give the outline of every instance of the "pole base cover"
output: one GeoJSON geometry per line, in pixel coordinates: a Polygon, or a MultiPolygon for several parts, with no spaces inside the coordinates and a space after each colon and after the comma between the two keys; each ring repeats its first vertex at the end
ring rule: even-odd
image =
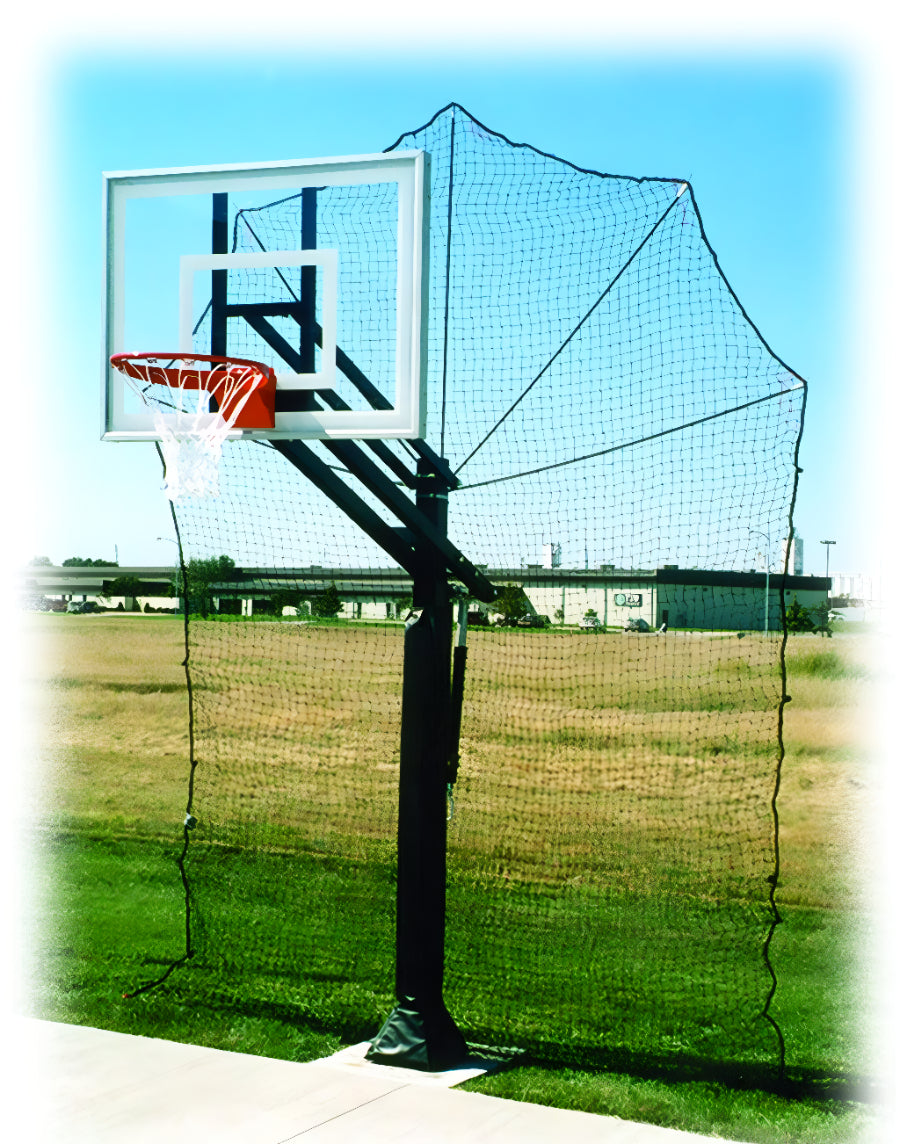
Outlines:
{"type": "Polygon", "coordinates": [[[374,1063],[437,1072],[458,1066],[469,1058],[468,1048],[462,1036],[442,1002],[432,1005],[422,1005],[410,999],[403,999],[394,1009],[373,1041],[365,1059],[374,1063]]]}

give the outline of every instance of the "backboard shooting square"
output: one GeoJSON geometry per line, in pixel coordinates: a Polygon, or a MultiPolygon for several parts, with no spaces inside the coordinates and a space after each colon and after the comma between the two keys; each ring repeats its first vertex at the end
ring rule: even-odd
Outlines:
{"type": "MultiPolygon", "coordinates": [[[[236,278],[241,270],[249,279],[255,271],[271,271],[274,278],[280,278],[286,293],[293,296],[288,280],[289,268],[307,267],[322,270],[322,283],[315,293],[321,300],[321,308],[317,315],[321,332],[318,361],[311,369],[292,370],[287,367],[279,371],[278,384],[282,390],[335,388],[338,269],[338,250],[330,249],[204,255],[186,255],[181,258],[179,348],[186,351],[194,348],[194,331],[197,325],[195,300],[200,272],[229,271],[236,278]]],[[[261,338],[260,349],[267,358],[274,355],[266,352],[261,338]]]]}
{"type": "Polygon", "coordinates": [[[157,440],[154,419],[107,361],[122,352],[192,352],[253,359],[274,368],[277,377],[275,428],[245,428],[242,435],[256,439],[424,437],[425,392],[428,165],[424,151],[266,164],[106,173],[104,179],[106,256],[105,315],[106,359],[104,440],[157,440]]]}

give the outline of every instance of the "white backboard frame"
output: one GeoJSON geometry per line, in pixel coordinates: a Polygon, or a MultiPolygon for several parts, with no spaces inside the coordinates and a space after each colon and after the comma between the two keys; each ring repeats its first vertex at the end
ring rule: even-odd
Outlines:
{"type": "Polygon", "coordinates": [[[243,436],[264,439],[333,438],[361,439],[425,437],[425,414],[428,246],[428,166],[425,151],[403,152],[245,165],[228,165],[103,173],[104,232],[106,245],[103,319],[105,356],[104,441],[158,440],[151,410],[136,412],[127,409],[125,378],[108,363],[116,352],[192,351],[190,301],[193,277],[201,271],[243,266],[319,266],[322,271],[322,345],[316,374],[301,374],[276,366],[279,389],[309,389],[333,386],[340,333],[336,321],[341,252],[330,249],[301,249],[255,254],[212,254],[200,251],[184,251],[173,271],[180,285],[179,322],[170,346],[125,346],[125,227],[129,203],[140,198],[224,192],[288,192],[309,187],[396,182],[398,202],[396,319],[394,407],[383,410],[367,408],[361,397],[359,409],[276,413],[275,430],[244,430],[243,436]]]}

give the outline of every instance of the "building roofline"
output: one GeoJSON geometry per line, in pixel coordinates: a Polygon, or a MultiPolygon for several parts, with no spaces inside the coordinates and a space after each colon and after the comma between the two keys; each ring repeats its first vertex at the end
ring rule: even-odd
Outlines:
{"type": "MultiPolygon", "coordinates": [[[[687,569],[669,566],[653,570],[612,568],[596,569],[568,569],[533,566],[514,568],[482,566],[481,569],[490,580],[498,582],[592,584],[601,583],[713,585],[729,587],[763,587],[766,581],[765,572],[697,569],[687,569]]],[[[412,581],[409,573],[398,567],[333,567],[311,565],[279,568],[256,566],[237,567],[222,584],[267,587],[287,582],[317,581],[341,583],[360,582],[409,585],[412,581]]],[[[130,576],[145,582],[169,582],[177,570],[173,565],[143,566],[121,565],[83,566],[31,565],[23,569],[22,581],[30,588],[50,590],[51,585],[60,585],[59,591],[68,590],[61,585],[71,585],[73,592],[90,587],[102,588],[103,584],[120,577],[130,576]]],[[[827,591],[834,577],[785,575],[779,572],[768,576],[770,589],[803,589],[813,591],[827,591]]]]}

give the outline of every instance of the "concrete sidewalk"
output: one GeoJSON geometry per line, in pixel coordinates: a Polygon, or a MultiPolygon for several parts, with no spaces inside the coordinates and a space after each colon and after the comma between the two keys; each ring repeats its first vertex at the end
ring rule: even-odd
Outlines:
{"type": "Polygon", "coordinates": [[[539,1144],[558,1141],[573,1144],[686,1144],[712,1138],[573,1111],[566,1111],[455,1090],[451,1087],[473,1074],[418,1074],[413,1070],[379,1067],[363,1061],[364,1045],[325,1060],[301,1064],[38,1020],[15,1019],[6,1040],[7,1058],[14,1051],[22,1080],[15,1100],[18,1132],[7,1139],[76,1144],[282,1144],[303,1140],[303,1144],[395,1144],[406,1141],[418,1144],[539,1144]]]}

